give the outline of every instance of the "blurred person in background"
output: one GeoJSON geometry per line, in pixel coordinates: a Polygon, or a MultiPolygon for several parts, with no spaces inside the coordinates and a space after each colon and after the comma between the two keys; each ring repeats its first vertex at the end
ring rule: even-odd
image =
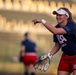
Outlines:
{"type": "Polygon", "coordinates": [[[76,24],[73,19],[71,12],[66,8],[64,7],[59,8],[58,10],[54,11],[53,12],[54,15],[56,15],[57,25],[55,26],[53,26],[47,22],[43,19],[41,19],[37,18],[32,21],[34,24],[41,23],[42,23],[42,25],[46,27],[52,34],[53,32],[53,40],[55,43],[55,44],[51,51],[50,52],[50,56],[52,56],[57,53],[60,49],[61,48],[63,53],[62,54],[59,64],[58,69],[57,75],[70,75],[73,71],[73,75],[76,75],[76,24]]]}
{"type": "Polygon", "coordinates": [[[24,35],[24,39],[21,43],[20,56],[20,60],[24,65],[25,70],[23,71],[25,71],[24,74],[25,75],[30,75],[28,74],[32,75],[35,75],[35,71],[33,65],[35,61],[37,58],[37,47],[35,43],[28,38],[29,34],[27,31],[24,35]]]}

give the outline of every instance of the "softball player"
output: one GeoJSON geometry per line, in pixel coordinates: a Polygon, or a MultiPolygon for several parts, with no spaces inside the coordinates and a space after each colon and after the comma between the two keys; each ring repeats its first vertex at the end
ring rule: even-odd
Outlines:
{"type": "Polygon", "coordinates": [[[66,8],[62,7],[62,8],[57,9],[59,10],[53,11],[54,16],[55,15],[56,15],[57,25],[55,27],[50,24],[43,19],[38,19],[40,18],[35,19],[32,21],[34,24],[41,23],[51,32],[52,32],[54,36],[54,40],[55,44],[51,51],[50,52],[50,56],[52,56],[57,53],[60,49],[61,48],[63,52],[63,53],[60,60],[58,68],[58,72],[57,75],[70,75],[73,71],[73,75],[76,75],[76,25],[73,19],[72,20],[72,15],[70,11],[66,8]]]}
{"type": "Polygon", "coordinates": [[[20,54],[21,58],[20,59],[24,64],[25,70],[24,75],[29,75],[30,72],[30,75],[35,75],[35,71],[33,67],[33,65],[35,61],[37,58],[37,48],[35,43],[28,39],[28,33],[27,31],[24,35],[24,39],[21,43],[21,49],[20,54]]]}

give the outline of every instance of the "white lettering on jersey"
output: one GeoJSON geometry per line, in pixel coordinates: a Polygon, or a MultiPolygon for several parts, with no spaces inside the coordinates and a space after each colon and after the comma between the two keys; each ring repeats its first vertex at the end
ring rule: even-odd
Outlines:
{"type": "Polygon", "coordinates": [[[66,41],[68,40],[62,35],[57,35],[58,40],[60,44],[62,44],[66,41]]]}

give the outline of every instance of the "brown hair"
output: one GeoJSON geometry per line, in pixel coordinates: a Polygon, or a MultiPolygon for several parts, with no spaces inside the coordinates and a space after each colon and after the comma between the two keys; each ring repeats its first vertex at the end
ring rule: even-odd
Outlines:
{"type": "Polygon", "coordinates": [[[74,19],[73,21],[72,13],[69,11],[70,10],[64,7],[62,7],[58,9],[62,9],[66,11],[69,15],[68,22],[72,22],[75,23],[74,19]]]}
{"type": "Polygon", "coordinates": [[[23,35],[26,37],[28,37],[29,33],[27,32],[23,35]]]}

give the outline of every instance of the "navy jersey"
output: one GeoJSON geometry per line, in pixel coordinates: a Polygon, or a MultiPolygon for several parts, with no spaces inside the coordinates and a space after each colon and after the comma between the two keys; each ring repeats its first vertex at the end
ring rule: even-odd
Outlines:
{"type": "Polygon", "coordinates": [[[27,40],[23,40],[21,44],[21,45],[26,47],[25,52],[26,53],[33,52],[37,52],[35,50],[36,44],[35,43],[30,41],[31,40],[25,39],[27,40]]]}
{"type": "MultiPolygon", "coordinates": [[[[59,35],[54,35],[54,42],[59,42],[61,46],[62,50],[66,55],[71,55],[69,56],[74,55],[76,55],[76,24],[75,24],[71,22],[70,23],[66,23],[68,24],[62,28],[67,32],[67,34],[59,35]]],[[[60,27],[59,23],[56,27],[56,28],[60,28],[60,27]]]]}

